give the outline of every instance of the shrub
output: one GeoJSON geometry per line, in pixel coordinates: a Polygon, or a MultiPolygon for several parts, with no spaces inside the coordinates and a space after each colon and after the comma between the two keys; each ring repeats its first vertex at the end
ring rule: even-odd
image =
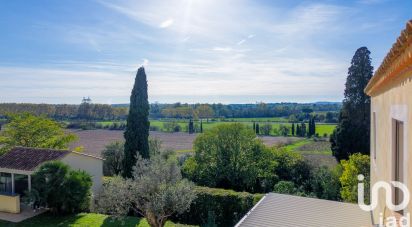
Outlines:
{"type": "Polygon", "coordinates": [[[192,203],[188,211],[180,215],[176,215],[173,219],[178,222],[195,225],[200,225],[211,224],[209,220],[213,220],[217,226],[233,226],[262,198],[263,194],[252,194],[245,192],[237,192],[230,190],[202,187],[197,186],[195,189],[197,197],[192,203]]]}
{"type": "Polygon", "coordinates": [[[322,166],[313,171],[313,175],[311,180],[311,184],[313,192],[317,198],[323,199],[334,200],[340,200],[340,185],[339,178],[341,174],[340,166],[338,166],[334,169],[330,169],[326,166],[322,166]]]}
{"type": "Polygon", "coordinates": [[[342,170],[342,174],[340,178],[340,182],[342,186],[340,194],[343,200],[347,202],[353,202],[353,203],[357,202],[357,195],[358,175],[363,174],[365,178],[364,179],[365,204],[369,204],[370,196],[369,190],[370,188],[370,160],[368,155],[363,155],[359,153],[356,153],[350,156],[349,155],[349,160],[341,160],[342,170]]]}
{"type": "Polygon", "coordinates": [[[297,190],[294,183],[290,181],[279,181],[274,187],[273,192],[284,194],[288,194],[292,195],[296,193],[297,191],[297,190]]]}
{"type": "Polygon", "coordinates": [[[33,175],[33,189],[29,196],[32,200],[31,202],[49,207],[52,213],[62,214],[63,213],[74,213],[88,210],[90,204],[92,180],[90,175],[83,171],[77,171],[71,170],[69,166],[59,161],[54,161],[52,162],[48,162],[40,166],[38,170],[33,175]]]}
{"type": "Polygon", "coordinates": [[[259,192],[271,190],[273,186],[272,182],[277,180],[276,173],[273,171],[277,164],[272,150],[264,146],[262,141],[256,138],[256,134],[249,128],[239,123],[232,124],[222,124],[198,136],[194,143],[194,148],[195,152],[194,157],[187,160],[183,167],[183,172],[184,176],[201,185],[211,187],[227,188],[239,191],[259,192]]]}
{"type": "Polygon", "coordinates": [[[270,134],[272,130],[272,125],[268,123],[267,123],[262,126],[260,128],[261,133],[265,135],[270,135],[270,134]]]}
{"type": "Polygon", "coordinates": [[[124,142],[116,141],[115,141],[106,146],[102,153],[103,158],[105,159],[103,163],[103,171],[105,176],[109,176],[118,175],[121,173],[123,167],[124,153],[124,142]]]}
{"type": "Polygon", "coordinates": [[[128,179],[124,179],[118,176],[104,184],[95,207],[97,211],[115,215],[125,216],[131,211],[145,217],[151,227],[163,227],[168,219],[174,214],[180,214],[186,211],[189,207],[192,201],[196,198],[196,194],[194,190],[194,184],[182,178],[177,162],[174,156],[168,153],[161,153],[163,154],[153,156],[148,160],[142,158],[138,154],[136,165],[134,168],[133,178],[128,179]]]}

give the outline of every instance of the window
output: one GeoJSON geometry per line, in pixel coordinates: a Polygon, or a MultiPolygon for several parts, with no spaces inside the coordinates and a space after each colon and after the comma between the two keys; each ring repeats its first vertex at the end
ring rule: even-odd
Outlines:
{"type": "MultiPolygon", "coordinates": [[[[404,182],[404,166],[403,162],[404,149],[403,144],[404,146],[404,125],[402,121],[394,120],[393,121],[393,131],[392,135],[393,141],[393,177],[394,181],[404,182]]],[[[403,199],[403,195],[401,190],[400,189],[396,187],[393,193],[394,201],[396,205],[400,204],[401,203],[403,199]]],[[[398,212],[402,214],[404,212],[398,212]]]]}
{"type": "Polygon", "coordinates": [[[12,193],[12,181],[11,174],[9,173],[0,173],[0,193],[5,193],[7,194],[12,193]]]}

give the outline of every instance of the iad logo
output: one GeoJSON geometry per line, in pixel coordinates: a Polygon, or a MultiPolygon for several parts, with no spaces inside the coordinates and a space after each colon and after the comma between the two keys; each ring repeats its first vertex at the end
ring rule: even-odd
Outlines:
{"type": "MultiPolygon", "coordinates": [[[[390,184],[386,182],[382,181],[377,182],[372,186],[371,195],[371,204],[367,206],[364,202],[364,182],[363,184],[364,176],[362,175],[358,175],[358,181],[359,179],[358,188],[358,204],[361,209],[365,211],[369,212],[377,208],[378,202],[378,196],[379,189],[384,189],[385,193],[386,207],[393,211],[401,211],[405,209],[408,205],[410,198],[410,193],[407,187],[403,183],[396,181],[391,181],[390,184]],[[394,204],[392,200],[392,191],[395,187],[401,190],[403,195],[402,200],[399,204],[394,204]]],[[[410,214],[408,213],[399,219],[397,225],[397,221],[395,217],[387,217],[386,222],[386,226],[399,226],[403,227],[410,226],[410,214]]],[[[383,221],[383,216],[380,212],[379,222],[379,226],[384,226],[383,221]]]]}

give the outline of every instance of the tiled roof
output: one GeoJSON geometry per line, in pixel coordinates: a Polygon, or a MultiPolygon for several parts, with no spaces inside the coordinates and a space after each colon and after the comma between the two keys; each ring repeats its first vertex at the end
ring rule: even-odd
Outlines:
{"type": "Polygon", "coordinates": [[[287,195],[272,193],[268,193],[235,227],[274,227],[278,226],[287,227],[317,227],[321,226],[342,227],[361,227],[372,226],[371,218],[371,214],[360,209],[357,204],[352,204],[326,200],[287,195]]]}
{"type": "Polygon", "coordinates": [[[16,147],[0,157],[0,168],[14,169],[15,170],[31,171],[35,170],[41,164],[48,161],[59,160],[66,156],[71,151],[63,150],[59,150],[36,148],[16,147]]]}
{"type": "Polygon", "coordinates": [[[406,70],[410,69],[412,62],[412,20],[407,22],[406,27],[401,33],[399,37],[390,50],[377,70],[372,78],[369,82],[365,90],[368,95],[370,95],[379,88],[386,84],[390,80],[397,76],[402,74],[406,70]]]}

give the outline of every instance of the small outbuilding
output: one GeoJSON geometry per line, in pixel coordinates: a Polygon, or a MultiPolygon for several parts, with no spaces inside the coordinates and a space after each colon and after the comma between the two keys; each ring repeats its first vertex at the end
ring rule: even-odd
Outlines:
{"type": "Polygon", "coordinates": [[[26,190],[31,191],[31,175],[44,163],[50,161],[60,161],[68,165],[75,170],[83,170],[92,176],[93,183],[92,190],[93,194],[96,194],[100,189],[102,184],[103,170],[103,159],[101,158],[78,152],[62,150],[20,147],[16,147],[0,157],[0,212],[20,213],[20,197],[26,190]]]}

